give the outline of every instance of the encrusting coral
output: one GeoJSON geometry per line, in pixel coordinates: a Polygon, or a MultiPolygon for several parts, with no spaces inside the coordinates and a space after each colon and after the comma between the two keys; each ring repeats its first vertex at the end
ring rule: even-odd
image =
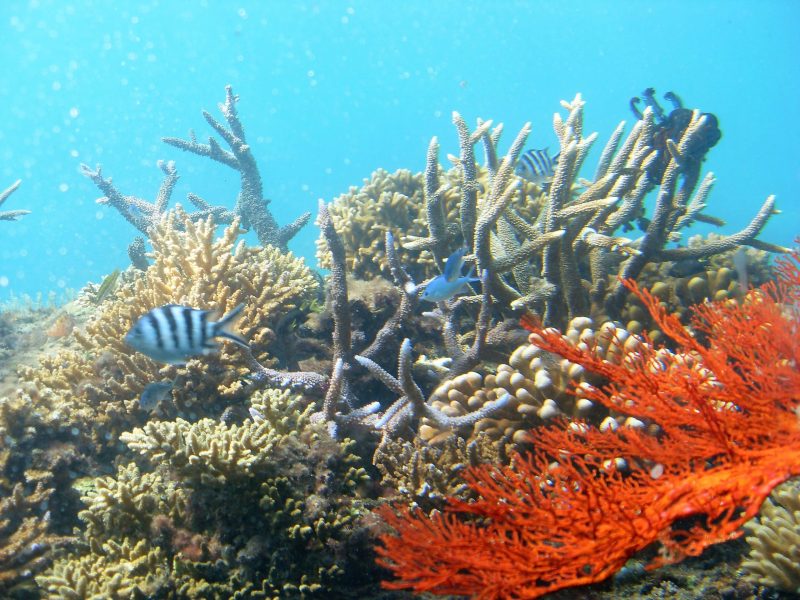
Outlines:
{"type": "Polygon", "coordinates": [[[748,579],[760,584],[794,594],[800,594],[800,486],[796,479],[785,483],[774,490],[769,499],[763,504],[758,517],[743,526],[747,532],[746,539],[750,547],[750,552],[741,565],[748,579]]]}
{"type": "Polygon", "coordinates": [[[143,455],[154,469],[146,474],[133,466],[120,468],[116,477],[100,477],[85,498],[88,506],[79,517],[86,524],[78,551],[57,560],[52,569],[37,579],[52,597],[77,597],[88,590],[113,597],[120,575],[130,569],[135,577],[123,581],[129,593],[152,594],[171,592],[182,598],[233,597],[235,593],[254,598],[329,597],[331,586],[355,590],[372,582],[363,571],[363,559],[357,558],[368,538],[359,533],[359,520],[369,507],[359,495],[368,478],[351,451],[353,442],[330,440],[323,426],[311,423],[312,406],[301,398],[273,390],[255,394],[250,409],[255,418],[236,426],[207,420],[152,423],[121,436],[131,449],[143,455]]]}

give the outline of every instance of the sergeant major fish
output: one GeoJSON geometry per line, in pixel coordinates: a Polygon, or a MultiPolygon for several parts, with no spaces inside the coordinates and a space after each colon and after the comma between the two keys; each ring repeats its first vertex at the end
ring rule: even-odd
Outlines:
{"type": "Polygon", "coordinates": [[[194,356],[209,354],[218,350],[220,345],[213,338],[224,338],[243,347],[249,347],[247,341],[230,330],[244,307],[242,303],[217,321],[208,320],[213,311],[199,309],[173,304],[166,304],[142,315],[124,337],[124,341],[132,348],[159,362],[177,365],[185,364],[188,359],[194,356]]]}
{"type": "Polygon", "coordinates": [[[466,276],[461,275],[464,262],[463,257],[467,250],[464,248],[459,248],[448,257],[443,269],[443,273],[435,277],[426,285],[422,294],[421,299],[433,302],[438,302],[447,300],[459,293],[467,284],[480,281],[481,280],[472,276],[473,269],[472,268],[466,276]]]}
{"type": "Polygon", "coordinates": [[[543,187],[552,182],[558,161],[559,155],[552,157],[550,156],[547,148],[535,150],[529,150],[521,156],[515,171],[517,175],[524,178],[541,187],[543,187]]]}

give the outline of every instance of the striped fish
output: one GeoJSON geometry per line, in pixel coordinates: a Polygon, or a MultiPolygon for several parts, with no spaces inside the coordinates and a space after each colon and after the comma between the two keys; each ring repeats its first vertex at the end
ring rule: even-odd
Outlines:
{"type": "Polygon", "coordinates": [[[185,364],[190,357],[212,353],[219,349],[219,345],[213,338],[223,338],[248,348],[248,342],[230,330],[244,307],[242,303],[217,321],[212,321],[208,318],[214,312],[173,304],[168,304],[152,310],[140,317],[124,338],[125,342],[134,349],[159,362],[177,365],[185,364]]]}
{"type": "Polygon", "coordinates": [[[552,157],[550,156],[547,148],[535,150],[529,150],[523,154],[520,158],[516,168],[516,174],[542,187],[551,182],[553,178],[559,155],[552,157]]]}

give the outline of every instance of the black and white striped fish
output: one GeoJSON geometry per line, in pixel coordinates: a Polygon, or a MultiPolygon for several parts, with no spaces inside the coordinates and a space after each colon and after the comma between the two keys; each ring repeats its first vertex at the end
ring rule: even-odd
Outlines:
{"type": "Polygon", "coordinates": [[[551,182],[553,178],[559,155],[552,157],[550,156],[547,148],[535,150],[529,150],[523,154],[520,158],[516,168],[516,174],[542,187],[551,182]]]}
{"type": "Polygon", "coordinates": [[[149,311],[140,317],[124,338],[125,342],[134,349],[159,362],[178,365],[185,364],[190,357],[209,354],[218,350],[219,345],[213,338],[223,338],[248,348],[248,342],[230,330],[244,307],[243,303],[217,321],[210,321],[209,316],[214,312],[173,304],[168,304],[149,311]]]}

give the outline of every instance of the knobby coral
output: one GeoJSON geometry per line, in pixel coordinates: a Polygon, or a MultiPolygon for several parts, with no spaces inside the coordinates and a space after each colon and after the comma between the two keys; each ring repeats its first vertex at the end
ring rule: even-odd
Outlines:
{"type": "Polygon", "coordinates": [[[775,486],[800,472],[800,431],[796,411],[800,398],[800,348],[796,342],[800,319],[800,269],[797,262],[782,261],[779,281],[751,291],[742,304],[719,302],[697,306],[692,322],[693,335],[660,306],[656,298],[629,281],[625,284],[641,298],[662,331],[678,345],[676,352],[658,349],[645,341],[616,364],[598,358],[589,347],[574,344],[554,329],[535,329],[532,342],[605,377],[610,382],[603,387],[581,386],[582,395],[632,418],[630,426],[597,428],[585,422],[536,430],[536,450],[507,467],[478,466],[468,470],[465,479],[479,498],[472,504],[453,499],[445,511],[429,517],[416,510],[384,508],[381,513],[396,532],[383,535],[380,562],[398,577],[385,587],[477,596],[481,598],[536,598],[554,590],[600,581],[618,571],[633,554],[657,542],[660,551],[647,563],[650,569],[698,554],[706,547],[738,536],[775,486]]]}

